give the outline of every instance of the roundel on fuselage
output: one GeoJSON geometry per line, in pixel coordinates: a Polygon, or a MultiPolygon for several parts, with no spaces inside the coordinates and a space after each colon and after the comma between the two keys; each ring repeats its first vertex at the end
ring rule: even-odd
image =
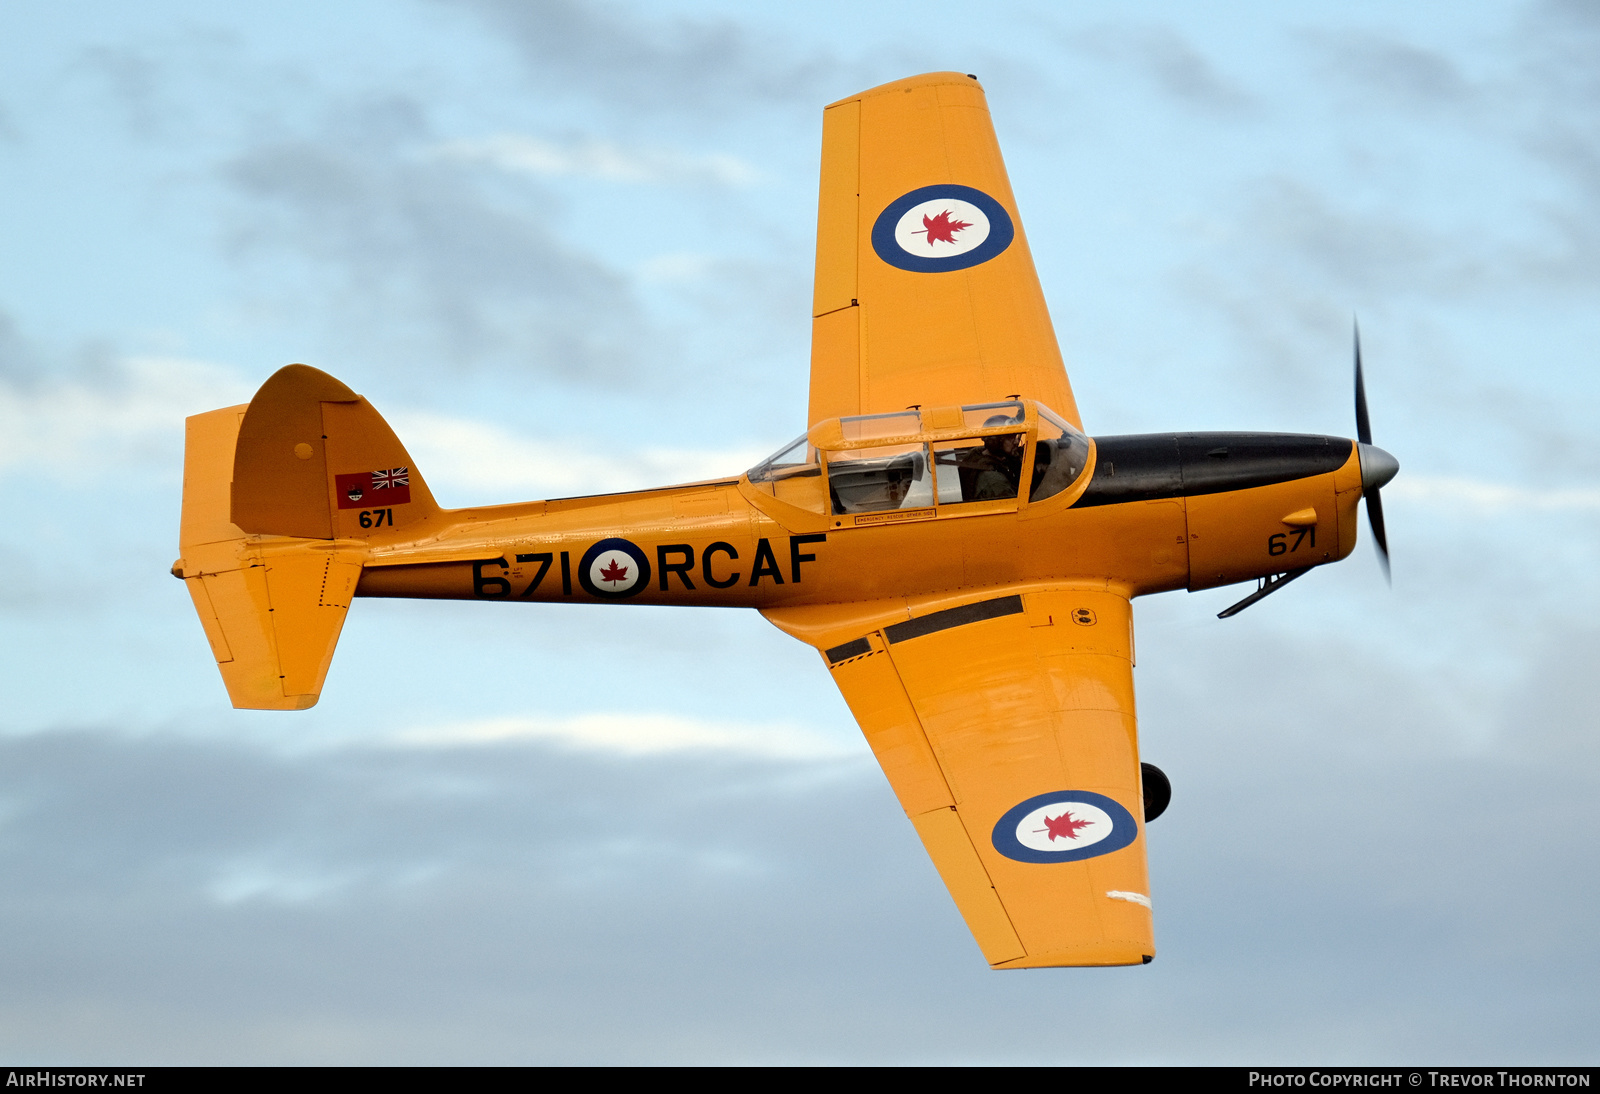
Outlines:
{"type": "Polygon", "coordinates": [[[874,250],[885,263],[910,272],[933,273],[960,270],[979,265],[1001,254],[1013,241],[1015,231],[1011,218],[1002,205],[983,191],[966,186],[944,184],[922,187],[901,196],[884,208],[873,225],[871,239],[874,250]]]}
{"type": "Polygon", "coordinates": [[[608,538],[594,543],[582,556],[577,569],[578,580],[582,588],[591,595],[605,599],[621,599],[636,595],[647,587],[650,579],[650,565],[644,551],[630,541],[620,538],[608,538]]]}

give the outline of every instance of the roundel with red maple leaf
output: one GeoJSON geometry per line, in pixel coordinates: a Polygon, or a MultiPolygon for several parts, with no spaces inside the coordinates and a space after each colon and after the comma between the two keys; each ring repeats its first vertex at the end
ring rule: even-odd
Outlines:
{"type": "Polygon", "coordinates": [[[918,188],[891,202],[876,219],[871,237],[874,250],[887,264],[912,272],[943,272],[965,269],[986,262],[1002,253],[1013,241],[1015,230],[1010,216],[996,200],[974,187],[944,184],[918,188]]]}
{"type": "Polygon", "coordinates": [[[1032,797],[1008,810],[995,825],[992,836],[993,845],[1001,854],[1018,861],[1042,864],[1077,861],[1109,853],[1127,847],[1138,837],[1138,826],[1129,810],[1110,797],[1086,791],[1060,791],[1032,797]]]}
{"type": "Polygon", "coordinates": [[[577,577],[582,588],[591,595],[605,599],[621,599],[636,595],[648,586],[651,572],[649,561],[643,550],[628,540],[619,538],[608,538],[595,543],[583,555],[577,569],[577,577]]]}

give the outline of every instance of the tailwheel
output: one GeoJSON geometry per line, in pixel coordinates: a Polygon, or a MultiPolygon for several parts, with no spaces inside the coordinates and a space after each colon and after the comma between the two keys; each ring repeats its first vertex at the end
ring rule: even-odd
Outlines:
{"type": "Polygon", "coordinates": [[[1171,799],[1171,785],[1166,775],[1157,766],[1147,763],[1141,763],[1141,771],[1144,805],[1144,820],[1148,823],[1160,816],[1167,809],[1171,799]]]}

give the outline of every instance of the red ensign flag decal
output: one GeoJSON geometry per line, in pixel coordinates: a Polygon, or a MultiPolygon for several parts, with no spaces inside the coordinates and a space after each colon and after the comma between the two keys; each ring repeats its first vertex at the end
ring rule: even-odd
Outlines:
{"type": "Polygon", "coordinates": [[[336,475],[336,489],[339,509],[367,509],[382,508],[410,502],[409,468],[402,467],[351,474],[336,475]]]}

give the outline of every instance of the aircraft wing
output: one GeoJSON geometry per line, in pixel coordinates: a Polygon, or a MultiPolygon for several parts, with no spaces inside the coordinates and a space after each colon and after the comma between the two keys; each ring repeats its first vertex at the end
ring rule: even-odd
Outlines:
{"type": "Polygon", "coordinates": [[[769,611],[773,623],[821,649],[833,677],[988,961],[994,967],[1141,964],[1154,956],[1132,676],[1131,608],[1127,599],[1103,589],[1055,588],[1016,591],[920,608],[881,606],[875,617],[849,605],[769,611]]]}
{"type": "Polygon", "coordinates": [[[959,73],[934,73],[887,84],[833,104],[824,113],[815,285],[809,424],[831,417],[897,411],[914,404],[940,406],[998,401],[1019,395],[1040,400],[1077,426],[1081,425],[982,91],[976,79],[959,73]]]}

